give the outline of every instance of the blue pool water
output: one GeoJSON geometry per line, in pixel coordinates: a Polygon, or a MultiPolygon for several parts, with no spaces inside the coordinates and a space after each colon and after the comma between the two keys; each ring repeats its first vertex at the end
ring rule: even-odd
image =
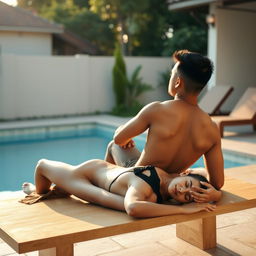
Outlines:
{"type": "MultiPolygon", "coordinates": [[[[95,124],[86,124],[88,125],[63,127],[41,128],[28,129],[12,131],[0,131],[0,166],[1,170],[0,191],[11,191],[20,190],[21,184],[25,181],[33,182],[33,178],[34,168],[38,160],[42,158],[47,158],[53,160],[66,162],[72,164],[78,164],[87,160],[96,158],[103,159],[107,145],[113,136],[114,128],[95,124]]],[[[242,157],[237,155],[230,154],[224,154],[225,164],[225,168],[249,164],[256,163],[256,159],[242,157]]],[[[142,150],[145,142],[145,136],[141,136],[135,139],[138,149],[142,150]]],[[[204,162],[200,158],[194,165],[194,167],[202,167],[204,162]]]]}

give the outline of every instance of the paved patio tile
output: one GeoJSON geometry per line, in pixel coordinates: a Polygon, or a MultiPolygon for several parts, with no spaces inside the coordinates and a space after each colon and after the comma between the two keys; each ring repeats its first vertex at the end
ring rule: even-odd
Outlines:
{"type": "Polygon", "coordinates": [[[236,253],[235,255],[251,256],[255,256],[256,254],[255,246],[256,240],[256,232],[253,231],[252,225],[256,226],[256,221],[254,221],[254,224],[252,223],[248,223],[244,225],[238,225],[235,227],[233,226],[218,230],[217,237],[218,244],[220,244],[236,253]],[[252,244],[253,246],[250,245],[252,244]]]}
{"type": "Polygon", "coordinates": [[[256,220],[256,208],[251,208],[251,209],[240,211],[230,213],[217,216],[217,228],[219,229],[235,225],[246,223],[255,222],[256,220]]]}
{"type": "Polygon", "coordinates": [[[38,252],[36,251],[37,252],[32,252],[23,254],[19,254],[17,253],[8,245],[1,239],[0,240],[0,256],[19,256],[17,255],[22,256],[38,256],[38,252]]]}
{"type": "Polygon", "coordinates": [[[191,245],[180,239],[173,236],[173,237],[166,240],[163,240],[158,242],[171,250],[173,250],[177,253],[174,255],[178,256],[180,255],[193,256],[208,256],[210,255],[206,252],[201,250],[196,247],[191,245]]]}
{"type": "Polygon", "coordinates": [[[176,225],[166,225],[168,226],[164,226],[156,228],[140,231],[124,234],[112,237],[112,239],[118,243],[122,246],[127,248],[130,247],[138,246],[142,244],[153,243],[158,241],[167,239],[171,237],[176,236],[176,225]]]}
{"type": "Polygon", "coordinates": [[[0,256],[3,256],[15,254],[15,251],[2,240],[0,240],[0,256]]]}
{"type": "Polygon", "coordinates": [[[256,234],[256,221],[252,222],[244,223],[237,225],[218,230],[220,233],[221,234],[225,235],[235,241],[243,244],[249,247],[254,249],[254,253],[255,253],[256,245],[256,238],[255,240],[256,234]]]}
{"type": "MultiPolygon", "coordinates": [[[[139,255],[154,256],[176,256],[177,254],[174,250],[167,248],[164,246],[157,243],[155,243],[147,244],[147,243],[142,245],[126,249],[120,250],[122,251],[112,252],[107,254],[103,254],[100,256],[135,256],[139,255]]],[[[139,239],[139,237],[136,238],[139,239]]]]}
{"type": "Polygon", "coordinates": [[[84,242],[75,244],[75,250],[74,248],[75,256],[91,256],[118,251],[122,250],[123,248],[122,246],[114,241],[110,238],[101,238],[103,239],[98,239],[84,242]]]}

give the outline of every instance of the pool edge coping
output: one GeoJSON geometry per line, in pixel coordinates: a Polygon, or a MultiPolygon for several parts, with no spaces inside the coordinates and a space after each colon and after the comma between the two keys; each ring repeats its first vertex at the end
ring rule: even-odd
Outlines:
{"type": "MultiPolygon", "coordinates": [[[[45,126],[52,127],[57,127],[63,125],[74,125],[90,123],[100,124],[110,126],[116,128],[131,119],[133,117],[118,117],[118,116],[103,114],[105,115],[92,115],[79,117],[73,117],[51,118],[33,120],[15,121],[11,121],[0,123],[0,131],[11,129],[9,130],[17,129],[34,128],[47,127],[45,126]]],[[[236,150],[237,147],[233,148],[228,144],[224,141],[231,141],[236,145],[238,144],[243,145],[250,144],[249,142],[228,140],[227,138],[222,138],[222,150],[230,151],[235,154],[240,154],[251,157],[256,157],[256,152],[246,149],[240,147],[239,150],[236,150]]]]}

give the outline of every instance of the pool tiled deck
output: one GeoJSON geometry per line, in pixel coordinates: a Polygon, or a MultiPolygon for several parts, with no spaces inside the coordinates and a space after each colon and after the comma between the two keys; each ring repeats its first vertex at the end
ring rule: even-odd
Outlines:
{"type": "MultiPolygon", "coordinates": [[[[217,240],[218,246],[214,249],[206,251],[202,251],[191,245],[177,238],[175,234],[175,225],[169,225],[153,229],[104,238],[76,244],[75,251],[75,256],[94,256],[98,255],[105,256],[130,256],[134,255],[161,256],[170,256],[174,255],[179,256],[183,255],[194,256],[204,256],[208,255],[219,256],[236,256],[240,255],[247,256],[256,256],[256,208],[251,209],[218,216],[217,221],[217,240]]],[[[127,119],[108,116],[89,116],[87,117],[77,117],[65,119],[47,119],[35,121],[22,121],[16,122],[0,123],[0,129],[22,128],[34,126],[38,126],[62,124],[71,124],[85,122],[100,122],[105,124],[118,125],[124,123],[127,119]]],[[[222,143],[223,149],[237,151],[256,156],[256,133],[252,131],[251,127],[238,127],[226,132],[222,143]]],[[[256,164],[251,166],[234,168],[225,170],[227,175],[256,184],[256,164]]],[[[10,256],[19,255],[0,239],[0,256],[10,256]]],[[[38,255],[37,252],[22,254],[31,256],[38,255]]]]}

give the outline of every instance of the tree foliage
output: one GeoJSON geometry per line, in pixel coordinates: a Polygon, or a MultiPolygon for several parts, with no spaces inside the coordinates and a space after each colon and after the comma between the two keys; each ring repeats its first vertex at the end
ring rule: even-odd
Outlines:
{"type": "Polygon", "coordinates": [[[145,0],[141,1],[135,0],[18,0],[18,6],[37,12],[40,15],[55,22],[64,24],[66,28],[97,45],[104,55],[113,55],[115,42],[118,41],[121,45],[123,55],[144,56],[169,56],[176,50],[185,48],[193,51],[197,51],[205,54],[207,50],[207,27],[205,21],[206,13],[208,12],[207,8],[202,8],[197,11],[168,11],[167,0],[145,0]]]}
{"type": "Polygon", "coordinates": [[[124,1],[120,0],[90,0],[91,10],[96,13],[97,13],[105,20],[107,20],[112,23],[114,31],[122,48],[123,55],[160,55],[163,47],[163,41],[162,39],[166,30],[168,22],[167,23],[169,12],[167,6],[167,2],[164,0],[142,0],[144,1],[128,0],[124,1]],[[124,36],[127,36],[128,41],[124,40],[124,36]]]}
{"type": "Polygon", "coordinates": [[[89,8],[89,4],[88,1],[90,0],[72,0],[74,1],[66,0],[17,0],[17,2],[18,6],[26,9],[30,9],[35,11],[39,13],[40,14],[42,14],[42,8],[46,7],[50,8],[56,4],[66,4],[66,2],[69,6],[71,2],[72,3],[80,8],[85,8],[83,7],[89,8]]]}
{"type": "Polygon", "coordinates": [[[197,11],[183,11],[171,12],[170,18],[169,23],[170,21],[170,27],[173,31],[173,36],[165,41],[163,50],[162,55],[167,56],[171,54],[178,49],[187,49],[191,51],[199,52],[203,54],[207,54],[207,35],[208,27],[205,21],[208,10],[206,8],[202,8],[197,11]]]}

